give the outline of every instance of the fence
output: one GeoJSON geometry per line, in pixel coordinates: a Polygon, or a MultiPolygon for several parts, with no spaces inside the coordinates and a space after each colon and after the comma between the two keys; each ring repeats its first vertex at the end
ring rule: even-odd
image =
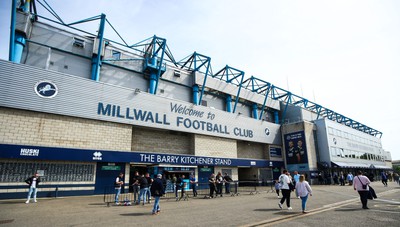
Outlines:
{"type": "MultiPolygon", "coordinates": [[[[217,192],[218,185],[214,185],[215,190],[210,192],[210,183],[196,183],[196,187],[197,195],[195,196],[192,185],[184,185],[183,190],[179,187],[177,191],[175,186],[165,185],[166,190],[164,195],[161,199],[169,200],[182,201],[186,201],[192,198],[200,199],[221,197],[226,196],[252,195],[262,193],[266,193],[275,192],[273,182],[251,181],[232,181],[234,182],[229,182],[229,186],[224,184],[218,187],[222,187],[222,190],[217,192]]],[[[132,205],[136,204],[139,197],[139,192],[128,192],[134,190],[122,190],[119,199],[119,205],[132,205]]],[[[112,184],[112,186],[106,186],[104,190],[104,201],[108,207],[111,203],[115,203],[115,188],[112,184]]],[[[149,203],[151,200],[151,196],[150,198],[149,203]]]]}

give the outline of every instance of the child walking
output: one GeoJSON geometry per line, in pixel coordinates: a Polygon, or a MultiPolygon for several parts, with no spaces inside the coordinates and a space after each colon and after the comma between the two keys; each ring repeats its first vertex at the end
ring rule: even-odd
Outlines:
{"type": "Polygon", "coordinates": [[[275,188],[277,195],[278,198],[280,198],[280,193],[281,185],[278,180],[275,180],[275,188]]]}

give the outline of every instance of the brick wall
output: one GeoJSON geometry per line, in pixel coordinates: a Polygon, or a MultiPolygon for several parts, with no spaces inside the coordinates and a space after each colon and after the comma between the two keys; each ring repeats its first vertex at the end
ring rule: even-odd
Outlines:
{"type": "Polygon", "coordinates": [[[66,147],[88,149],[116,150],[125,151],[129,151],[131,147],[131,140],[132,126],[115,123],[64,116],[16,109],[4,108],[0,107],[0,143],[9,144],[20,144],[44,146],[66,147]]]}
{"type": "Polygon", "coordinates": [[[195,155],[198,156],[224,157],[227,158],[237,158],[237,149],[236,140],[215,137],[202,135],[194,135],[194,139],[195,155]]]}
{"type": "Polygon", "coordinates": [[[268,150],[267,149],[267,145],[262,144],[258,143],[249,142],[243,141],[239,141],[237,142],[238,152],[238,158],[242,158],[261,159],[265,159],[267,155],[266,154],[268,150]]]}
{"type": "Polygon", "coordinates": [[[191,134],[185,133],[168,131],[151,129],[139,127],[133,127],[132,134],[132,151],[152,152],[157,153],[182,154],[193,154],[193,148],[192,144],[193,138],[191,134]]]}

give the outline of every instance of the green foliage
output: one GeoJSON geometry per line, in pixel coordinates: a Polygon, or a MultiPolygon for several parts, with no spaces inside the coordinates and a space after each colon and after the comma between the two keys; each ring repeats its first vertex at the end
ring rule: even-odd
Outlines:
{"type": "Polygon", "coordinates": [[[393,166],[393,168],[395,172],[400,174],[400,166],[393,166]]]}

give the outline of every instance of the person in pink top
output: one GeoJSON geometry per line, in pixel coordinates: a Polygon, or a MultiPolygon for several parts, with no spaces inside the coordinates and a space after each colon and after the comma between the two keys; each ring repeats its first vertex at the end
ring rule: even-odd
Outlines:
{"type": "Polygon", "coordinates": [[[362,208],[365,209],[369,209],[367,206],[368,197],[369,191],[369,184],[371,183],[369,179],[365,176],[363,176],[361,171],[358,171],[357,175],[353,180],[353,184],[354,190],[357,190],[360,196],[360,199],[362,204],[362,208]]]}
{"type": "Polygon", "coordinates": [[[306,205],[308,197],[308,195],[312,196],[312,190],[308,182],[306,180],[305,182],[305,177],[302,173],[299,178],[299,182],[296,183],[296,190],[298,194],[302,201],[302,213],[307,213],[306,210],[306,205]]]}

